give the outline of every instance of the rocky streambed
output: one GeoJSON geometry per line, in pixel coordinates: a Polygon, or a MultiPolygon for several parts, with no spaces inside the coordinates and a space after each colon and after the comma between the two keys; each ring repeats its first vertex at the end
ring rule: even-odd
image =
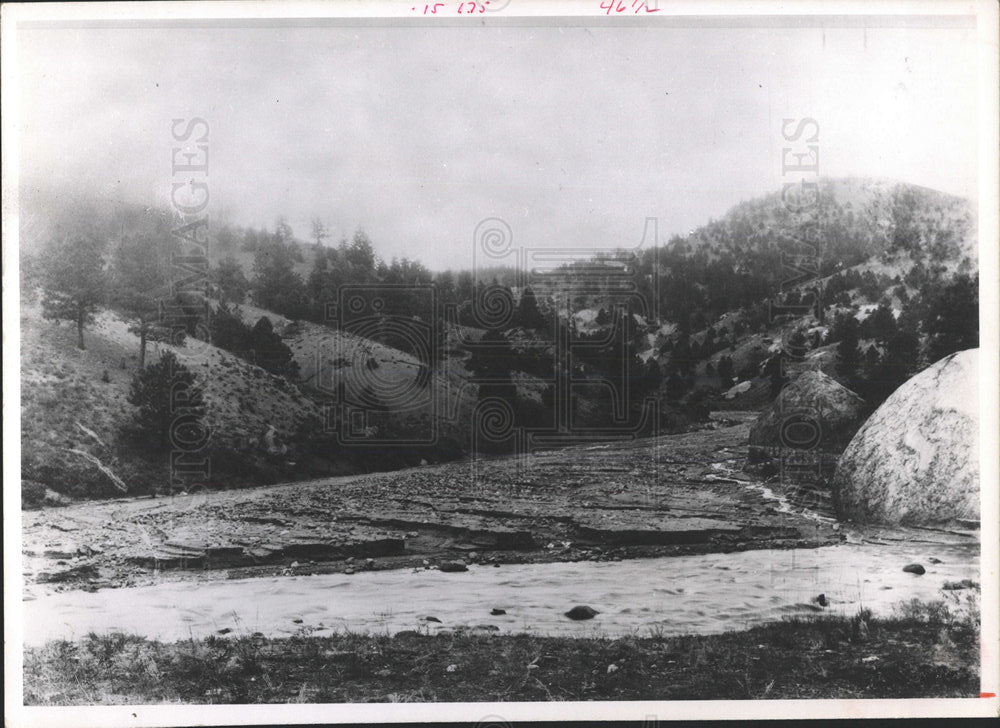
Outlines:
{"type": "Polygon", "coordinates": [[[635,441],[598,443],[511,457],[416,468],[404,471],[329,479],[243,490],[87,503],[23,513],[24,576],[29,598],[51,590],[142,585],[156,581],[413,567],[450,558],[483,563],[511,563],[617,559],[630,557],[806,547],[837,543],[843,539],[825,501],[818,499],[803,507],[785,496],[781,483],[765,484],[741,472],[745,454],[748,423],[728,420],[696,432],[635,441]]]}

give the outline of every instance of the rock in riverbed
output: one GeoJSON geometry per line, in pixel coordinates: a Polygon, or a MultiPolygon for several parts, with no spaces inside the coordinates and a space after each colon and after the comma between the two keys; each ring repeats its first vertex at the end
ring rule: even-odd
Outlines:
{"type": "Polygon", "coordinates": [[[597,610],[585,605],[578,605],[565,613],[565,616],[575,621],[588,620],[600,613],[597,610]]]}
{"type": "Polygon", "coordinates": [[[969,579],[963,579],[960,581],[946,581],[942,587],[943,590],[952,591],[966,589],[972,589],[978,587],[977,583],[969,579]]]}
{"type": "Polygon", "coordinates": [[[464,562],[455,560],[457,561],[445,561],[440,564],[439,569],[441,572],[448,573],[467,572],[468,568],[464,562]]]}
{"type": "Polygon", "coordinates": [[[767,459],[771,452],[788,448],[809,449],[818,448],[827,452],[842,452],[863,423],[864,400],[821,371],[806,371],[799,375],[790,385],[785,387],[772,405],[761,414],[749,434],[749,456],[752,463],[767,459]]]}
{"type": "Polygon", "coordinates": [[[903,567],[903,571],[908,573],[912,573],[916,575],[922,575],[926,573],[925,567],[918,563],[913,563],[907,565],[903,567]]]}
{"type": "Polygon", "coordinates": [[[497,608],[493,608],[490,613],[492,616],[496,616],[505,615],[506,613],[507,612],[503,609],[497,608]]]}

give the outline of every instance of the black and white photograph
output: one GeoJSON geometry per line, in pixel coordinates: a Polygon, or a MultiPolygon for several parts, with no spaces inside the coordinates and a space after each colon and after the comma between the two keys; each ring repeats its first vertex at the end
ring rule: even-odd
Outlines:
{"type": "Polygon", "coordinates": [[[998,11],[996,2],[702,3],[655,0],[380,2],[7,4],[3,6],[3,302],[6,722],[15,727],[440,720],[500,728],[530,718],[662,721],[711,717],[992,716],[1000,710],[998,619],[998,11]]]}

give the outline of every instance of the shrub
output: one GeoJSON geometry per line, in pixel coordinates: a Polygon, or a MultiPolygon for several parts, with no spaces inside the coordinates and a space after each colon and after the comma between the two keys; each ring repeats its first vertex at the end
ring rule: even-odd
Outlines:
{"type": "Polygon", "coordinates": [[[29,480],[22,480],[21,484],[22,508],[35,508],[40,507],[43,503],[45,498],[46,490],[45,486],[40,483],[29,480]]]}

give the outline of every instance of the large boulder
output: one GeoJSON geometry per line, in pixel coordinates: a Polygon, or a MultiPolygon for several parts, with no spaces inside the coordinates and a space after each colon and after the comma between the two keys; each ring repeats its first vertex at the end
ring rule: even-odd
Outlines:
{"type": "Polygon", "coordinates": [[[833,482],[833,496],[838,516],[855,521],[907,525],[979,520],[980,504],[978,439],[979,435],[978,393],[979,369],[978,348],[948,356],[906,382],[884,402],[859,431],[840,458],[833,482]]]}
{"type": "Polygon", "coordinates": [[[776,399],[761,414],[749,432],[750,461],[757,462],[767,459],[783,450],[805,450],[820,453],[841,453],[863,422],[864,402],[859,396],[819,370],[810,370],[802,373],[791,383],[784,387],[776,399]]]}

